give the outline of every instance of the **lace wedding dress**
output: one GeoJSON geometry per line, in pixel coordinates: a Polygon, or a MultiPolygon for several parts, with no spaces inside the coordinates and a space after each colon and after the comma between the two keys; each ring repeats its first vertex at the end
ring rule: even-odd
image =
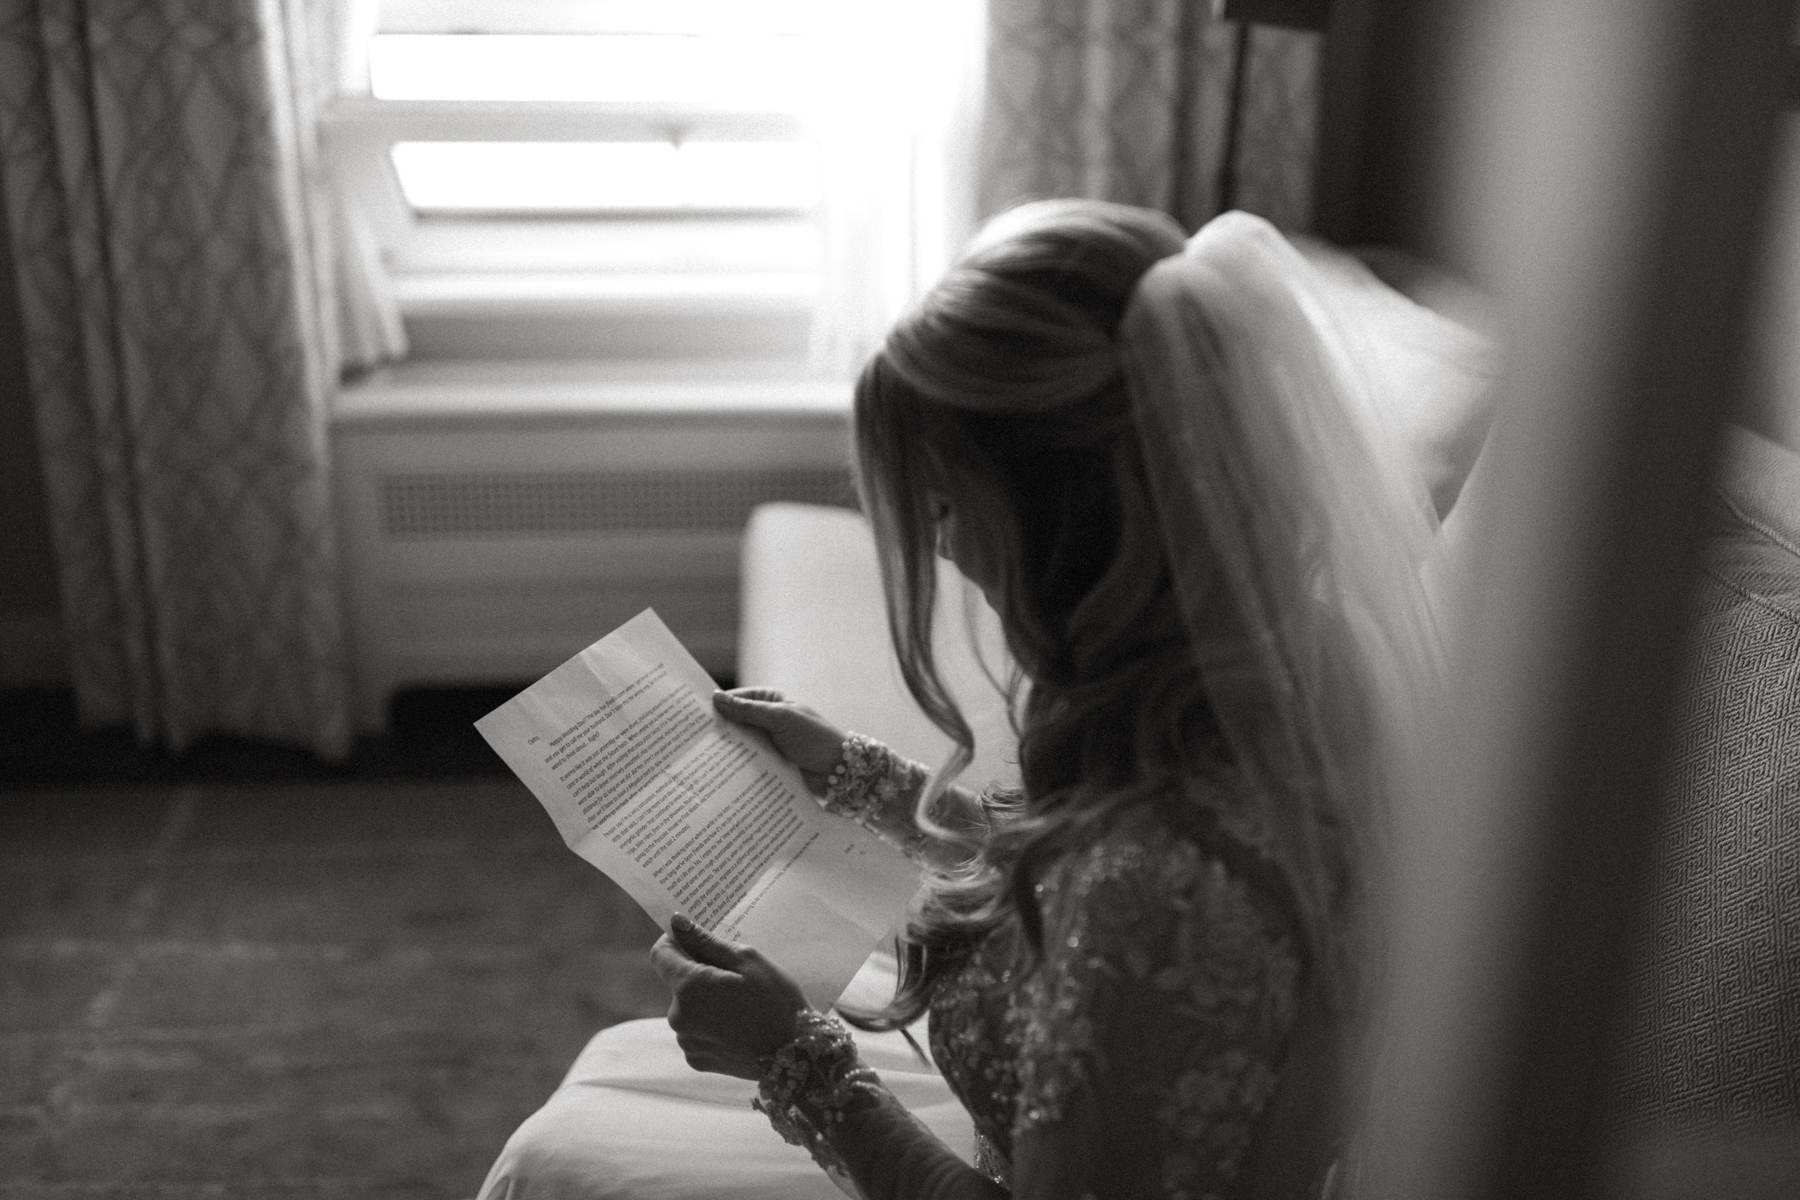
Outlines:
{"type": "MultiPolygon", "coordinates": [[[[1064,1195],[1233,1196],[1279,1071],[1298,1003],[1302,969],[1297,934],[1277,877],[1245,830],[1227,834],[1224,819],[1206,847],[1167,828],[1145,808],[1096,843],[1051,865],[1039,886],[1045,954],[1032,957],[1016,920],[989,933],[932,999],[928,1040],[938,1078],[892,1035],[856,1034],[858,1059],[881,1079],[861,1098],[876,1132],[895,1156],[967,1160],[996,1182],[1011,1184],[1012,1164],[1028,1146],[1032,1170],[1065,1182],[1064,1195]]],[[[690,1071],[661,1022],[631,1022],[596,1036],[552,1101],[514,1136],[483,1188],[484,1200],[834,1195],[841,1165],[828,1147],[813,1145],[829,1175],[779,1140],[750,1105],[751,1084],[690,1071]]],[[[926,770],[865,742],[864,768],[830,803],[901,844],[912,843],[912,806],[926,770]]]]}
{"type": "MultiPolygon", "coordinates": [[[[928,1039],[936,1066],[920,1063],[897,1034],[847,1036],[837,1024],[811,1029],[786,1069],[792,1086],[761,1100],[780,1131],[809,1148],[831,1175],[773,1134],[749,1083],[689,1071],[663,1022],[632,1022],[599,1033],[551,1100],[509,1142],[482,1190],[483,1200],[832,1197],[852,1167],[874,1200],[970,1195],[1227,1197],[1244,1195],[1294,1041],[1309,1024],[1312,968],[1301,948],[1329,914],[1328,873],[1311,868],[1343,850],[1319,822],[1304,841],[1269,839],[1271,797],[1293,803],[1341,783],[1372,755],[1343,739],[1342,706],[1309,702],[1333,696],[1347,655],[1371,667],[1395,729],[1429,697],[1431,634],[1418,589],[1435,528],[1433,460],[1457,463],[1441,474],[1458,484],[1480,439],[1480,398],[1491,375],[1474,335],[1397,295],[1355,264],[1319,247],[1305,255],[1256,218],[1227,213],[1194,237],[1187,253],[1151,268],[1121,334],[1178,590],[1199,609],[1212,587],[1234,587],[1247,627],[1195,626],[1195,651],[1202,664],[1245,649],[1253,667],[1208,681],[1239,767],[1231,777],[1190,781],[1193,794],[1135,806],[1098,839],[1064,854],[1039,875],[1043,957],[1032,956],[1016,921],[991,931],[932,998],[928,1039]],[[1296,543],[1315,550],[1304,572],[1289,564],[1296,543]]],[[[923,769],[869,746],[835,804],[907,845],[923,769]]],[[[875,977],[861,999],[885,1000],[875,977]]]]}

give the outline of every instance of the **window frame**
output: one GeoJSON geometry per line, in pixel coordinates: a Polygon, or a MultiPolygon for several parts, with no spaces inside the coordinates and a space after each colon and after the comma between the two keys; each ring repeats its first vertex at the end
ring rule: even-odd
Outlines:
{"type": "MultiPolygon", "coordinates": [[[[390,153],[398,142],[551,142],[810,141],[816,132],[802,112],[749,105],[632,101],[379,99],[363,88],[330,100],[320,124],[326,159],[347,214],[373,240],[402,316],[411,324],[453,308],[466,325],[484,330],[469,353],[497,357],[542,354],[542,337],[522,337],[509,349],[509,328],[556,308],[570,329],[566,355],[582,353],[584,316],[604,322],[641,297],[643,312],[670,321],[669,352],[701,346],[710,335],[726,346],[746,340],[717,325],[741,311],[745,324],[766,327],[771,311],[786,312],[803,327],[778,340],[789,355],[805,343],[822,283],[821,215],[816,207],[724,211],[676,208],[591,213],[419,213],[407,201],[390,153]]],[[[368,22],[364,33],[511,33],[692,32],[697,13],[726,31],[761,8],[727,3],[632,5],[616,0],[381,0],[379,22],[368,22]],[[622,12],[640,22],[624,28],[622,12]]]]}

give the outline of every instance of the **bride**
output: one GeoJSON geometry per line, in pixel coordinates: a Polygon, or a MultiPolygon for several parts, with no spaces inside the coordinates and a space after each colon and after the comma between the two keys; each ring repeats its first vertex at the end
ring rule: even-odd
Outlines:
{"type": "MultiPolygon", "coordinates": [[[[689,1067],[756,1083],[756,1106],[781,1138],[804,1148],[839,1186],[867,1197],[1318,1195],[1343,1152],[1345,1067],[1381,953],[1374,921],[1392,740],[1430,695],[1435,648],[1420,580],[1435,531],[1481,441],[1486,347],[1475,336],[1387,289],[1348,257],[1291,242],[1245,213],[1218,217],[1190,239],[1159,213],[1072,200],[1025,206],[994,221],[862,371],[853,408],[860,491],[878,549],[891,633],[909,692],[959,750],[934,772],[771,692],[721,693],[720,713],[768,734],[835,814],[864,823],[915,855],[928,880],[901,945],[898,984],[887,1002],[842,1014],[866,1030],[899,1030],[928,1014],[931,1057],[975,1129],[967,1158],[910,1110],[935,1097],[885,1045],[808,1006],[776,963],[679,920],[651,953],[673,996],[668,1024],[689,1067]],[[998,616],[1019,675],[1012,688],[1021,787],[979,795],[954,785],[973,739],[933,660],[935,561],[941,554],[979,587],[998,616]]],[[[483,1196],[701,1195],[719,1187],[694,1166],[712,1132],[749,1116],[714,1122],[698,1092],[660,1110],[672,1124],[584,1122],[578,1105],[526,1123],[493,1170],[483,1196]]],[[[779,1194],[805,1160],[756,1157],[726,1189],[733,1195],[779,1194]]],[[[667,1039],[632,1031],[644,1061],[671,1054],[667,1039]]]]}

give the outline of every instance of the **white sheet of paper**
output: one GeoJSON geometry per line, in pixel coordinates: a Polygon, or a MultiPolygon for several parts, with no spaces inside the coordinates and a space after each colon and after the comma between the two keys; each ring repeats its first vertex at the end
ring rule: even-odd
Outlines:
{"type": "Polygon", "coordinates": [[[478,731],[543,804],[569,847],[616,882],[664,928],[677,911],[722,937],[756,947],[795,979],[811,1003],[821,1008],[835,1000],[881,939],[895,929],[920,880],[918,866],[854,822],[822,811],[793,767],[755,736],[716,715],[710,700],[716,685],[651,610],[644,611],[475,723],[478,731]]]}

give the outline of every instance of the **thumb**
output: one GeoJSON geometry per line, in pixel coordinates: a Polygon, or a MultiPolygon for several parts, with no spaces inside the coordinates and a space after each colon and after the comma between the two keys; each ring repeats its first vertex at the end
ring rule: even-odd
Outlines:
{"type": "Polygon", "coordinates": [[[736,699],[774,703],[784,703],[788,699],[780,690],[767,687],[739,687],[722,693],[727,697],[736,699]]]}
{"type": "Polygon", "coordinates": [[[733,713],[779,709],[787,704],[787,699],[783,694],[772,689],[737,689],[733,690],[718,690],[713,693],[714,702],[723,710],[733,713]]]}
{"type": "Polygon", "coordinates": [[[678,947],[690,957],[701,964],[735,972],[740,970],[743,954],[740,948],[700,928],[684,915],[678,914],[671,919],[671,934],[678,947]]]}
{"type": "Polygon", "coordinates": [[[745,689],[737,691],[715,691],[713,698],[715,709],[728,719],[764,732],[775,737],[792,723],[792,715],[786,701],[780,693],[765,689],[745,689]]]}

